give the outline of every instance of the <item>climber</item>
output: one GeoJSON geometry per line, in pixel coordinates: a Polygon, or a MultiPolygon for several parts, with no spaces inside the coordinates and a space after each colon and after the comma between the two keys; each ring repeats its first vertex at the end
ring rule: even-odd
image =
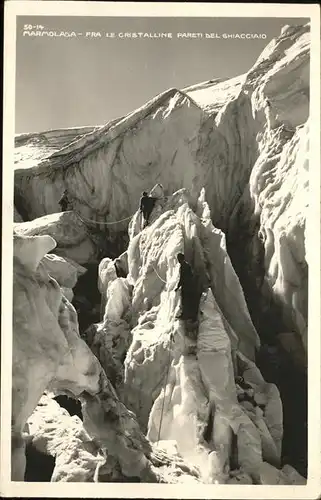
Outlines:
{"type": "Polygon", "coordinates": [[[144,229],[148,224],[150,215],[154,207],[156,199],[152,197],[148,196],[147,192],[145,191],[144,191],[140,200],[140,211],[141,211],[144,218],[144,229]]]}
{"type": "Polygon", "coordinates": [[[62,213],[63,212],[67,211],[71,203],[69,198],[68,191],[69,190],[65,189],[62,196],[58,202],[61,208],[62,213]]]}
{"type": "Polygon", "coordinates": [[[191,266],[186,262],[184,254],[180,253],[176,256],[180,264],[180,278],[177,287],[174,291],[178,291],[181,287],[181,292],[182,310],[181,314],[177,319],[189,319],[196,320],[197,315],[198,311],[198,303],[195,288],[195,283],[193,274],[191,266]]]}

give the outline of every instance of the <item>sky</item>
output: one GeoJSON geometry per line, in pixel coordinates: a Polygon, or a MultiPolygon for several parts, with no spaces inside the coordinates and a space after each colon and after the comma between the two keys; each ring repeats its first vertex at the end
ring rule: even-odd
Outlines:
{"type": "Polygon", "coordinates": [[[296,25],[307,23],[309,19],[273,18],[161,18],[126,17],[24,16],[17,19],[15,127],[15,133],[39,132],[51,129],[104,124],[111,120],[127,114],[158,94],[172,87],[181,88],[215,78],[229,78],[245,73],[250,69],[271,39],[279,35],[282,27],[287,24],[296,25]],[[26,24],[43,26],[42,31],[70,32],[83,33],[73,38],[22,35],[26,24]],[[119,33],[172,33],[172,38],[155,39],[149,38],[119,38],[119,33]],[[259,39],[223,39],[223,34],[255,33],[267,37],[259,39]],[[203,33],[203,38],[177,38],[177,33],[203,33]],[[205,38],[205,33],[215,33],[222,38],[205,38]],[[101,33],[101,37],[85,36],[86,32],[101,33]],[[114,38],[106,37],[106,33],[116,33],[114,38]]]}

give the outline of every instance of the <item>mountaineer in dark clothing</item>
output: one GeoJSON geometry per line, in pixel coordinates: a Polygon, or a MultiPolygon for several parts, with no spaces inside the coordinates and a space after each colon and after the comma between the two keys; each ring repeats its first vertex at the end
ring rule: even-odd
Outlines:
{"type": "Polygon", "coordinates": [[[68,195],[68,190],[66,189],[63,194],[61,198],[58,203],[59,203],[60,207],[61,207],[61,211],[63,212],[67,211],[70,205],[70,201],[68,195]]]}
{"type": "Polygon", "coordinates": [[[142,212],[144,219],[144,226],[145,228],[148,224],[150,215],[154,207],[156,199],[149,196],[148,195],[146,191],[144,191],[140,200],[140,211],[142,212]]]}
{"type": "Polygon", "coordinates": [[[175,291],[179,290],[181,287],[181,298],[182,310],[181,315],[177,318],[182,319],[189,319],[196,320],[198,311],[198,303],[197,296],[195,288],[195,282],[191,266],[185,261],[184,254],[180,253],[176,256],[180,264],[180,277],[179,282],[175,291]]]}

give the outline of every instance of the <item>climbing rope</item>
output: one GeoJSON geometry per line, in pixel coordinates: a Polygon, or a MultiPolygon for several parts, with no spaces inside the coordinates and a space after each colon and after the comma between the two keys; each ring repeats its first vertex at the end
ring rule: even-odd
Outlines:
{"type": "Polygon", "coordinates": [[[100,221],[90,219],[83,216],[76,210],[74,210],[82,221],[86,223],[87,222],[89,222],[97,224],[110,225],[115,224],[128,220],[132,218],[134,214],[131,215],[127,217],[117,221],[105,222],[98,222],[100,221]]]}
{"type": "Polygon", "coordinates": [[[151,264],[153,269],[158,277],[163,283],[167,284],[167,282],[162,279],[160,275],[159,275],[157,271],[153,265],[154,264],[151,264]]]}
{"type": "Polygon", "coordinates": [[[165,383],[164,388],[164,395],[163,399],[162,406],[160,421],[159,429],[158,434],[157,443],[159,442],[160,438],[161,429],[163,417],[165,402],[165,397],[166,385],[167,387],[169,373],[171,357],[171,351],[172,337],[172,333],[170,336],[169,350],[169,354],[168,365],[165,383]]]}

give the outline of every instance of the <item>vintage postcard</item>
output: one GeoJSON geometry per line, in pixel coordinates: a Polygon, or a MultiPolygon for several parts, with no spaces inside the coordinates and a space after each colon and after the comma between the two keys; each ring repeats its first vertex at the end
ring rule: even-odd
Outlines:
{"type": "Polygon", "coordinates": [[[318,498],[321,493],[320,372],[320,11],[316,5],[103,2],[7,1],[5,7],[4,124],[2,278],[1,495],[14,497],[197,498],[318,498]]]}

